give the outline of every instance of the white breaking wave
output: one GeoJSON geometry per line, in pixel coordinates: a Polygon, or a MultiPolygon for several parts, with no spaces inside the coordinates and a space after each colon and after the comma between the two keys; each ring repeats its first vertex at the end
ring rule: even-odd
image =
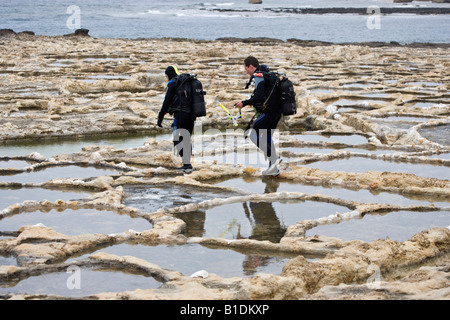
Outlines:
{"type": "Polygon", "coordinates": [[[227,3],[220,3],[216,5],[218,6],[231,6],[235,4],[233,2],[229,2],[227,3]]]}

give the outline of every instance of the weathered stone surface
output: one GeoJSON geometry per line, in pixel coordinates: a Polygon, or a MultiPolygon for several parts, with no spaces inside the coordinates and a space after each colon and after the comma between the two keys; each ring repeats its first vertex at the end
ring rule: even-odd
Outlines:
{"type": "MultiPolygon", "coordinates": [[[[0,30],[3,44],[0,48],[0,141],[7,141],[135,132],[170,133],[168,116],[164,121],[165,129],[156,127],[156,118],[164,97],[165,83],[163,72],[167,64],[176,64],[198,74],[207,92],[207,116],[196,121],[205,128],[229,127],[230,123],[217,102],[227,105],[248,97],[249,92],[243,90],[247,77],[242,69],[242,53],[257,46],[260,54],[273,70],[285,71],[296,87],[297,115],[281,119],[281,125],[290,130],[306,129],[329,134],[357,134],[367,136],[367,143],[358,147],[387,152],[360,154],[344,143],[337,146],[345,149],[326,154],[300,155],[280,149],[290,165],[276,179],[284,182],[434,197],[447,202],[450,198],[450,182],[444,179],[419,177],[415,174],[371,171],[359,173],[313,169],[301,165],[313,161],[328,161],[350,157],[438,165],[446,170],[450,160],[432,157],[450,152],[449,146],[428,140],[421,135],[421,129],[448,125],[448,48],[438,46],[402,46],[397,44],[343,45],[306,43],[253,38],[240,41],[204,41],[149,39],[132,40],[34,36],[29,34],[20,36],[11,30],[0,30]],[[422,121],[404,129],[382,121],[392,116],[419,117],[422,121]],[[334,102],[340,99],[355,101],[348,112],[334,102]],[[384,93],[373,102],[367,102],[367,95],[384,93]],[[83,51],[73,51],[74,40],[83,51]],[[416,106],[417,101],[428,103],[426,107],[416,106]],[[434,82],[431,90],[426,81],[434,82]]],[[[381,239],[366,243],[362,241],[346,241],[321,235],[307,237],[305,232],[322,225],[340,223],[382,210],[444,211],[449,209],[430,205],[405,206],[342,200],[326,196],[282,191],[260,194],[211,184],[211,182],[230,177],[261,178],[261,168],[239,164],[203,163],[197,160],[200,155],[216,155],[225,150],[237,153],[254,149],[244,147],[203,149],[192,158],[196,171],[189,175],[179,175],[173,169],[179,166],[179,158],[173,154],[171,138],[163,140],[148,138],[141,147],[125,149],[108,146],[86,145],[77,153],[56,155],[49,159],[34,151],[20,158],[1,155],[0,161],[25,160],[33,162],[25,168],[1,168],[0,174],[15,174],[71,164],[115,169],[118,173],[85,179],[63,178],[40,183],[0,182],[0,187],[9,189],[25,187],[88,190],[93,194],[85,199],[73,201],[27,201],[0,208],[0,219],[37,210],[77,208],[110,209],[117,213],[146,218],[153,227],[141,232],[128,230],[118,234],[90,234],[69,236],[42,225],[24,226],[18,230],[0,230],[0,254],[17,257],[18,266],[0,266],[0,281],[20,280],[30,276],[65,270],[65,259],[95,251],[98,246],[128,242],[149,244],[182,245],[191,243],[238,251],[253,250],[276,254],[287,253],[298,255],[287,263],[280,275],[262,274],[247,278],[222,278],[214,274],[201,278],[194,278],[130,256],[114,256],[100,251],[73,263],[81,267],[96,266],[121,270],[137,270],[162,282],[160,289],[93,294],[92,299],[449,299],[448,278],[450,232],[448,228],[435,228],[423,231],[403,242],[381,239]],[[279,243],[249,239],[235,239],[188,237],[182,234],[186,223],[174,215],[239,202],[274,202],[291,200],[328,202],[344,206],[348,211],[314,219],[303,220],[289,226],[279,243]],[[124,185],[175,186],[233,192],[229,198],[217,198],[146,212],[123,205],[124,185]],[[305,257],[307,253],[321,257],[311,263],[305,257]]],[[[329,142],[302,142],[283,132],[279,136],[281,147],[337,147],[329,142]]],[[[51,299],[55,296],[7,295],[6,299],[51,299]]],[[[240,126],[249,121],[254,112],[244,108],[240,126]]],[[[193,143],[208,144],[199,133],[193,143]]]]}

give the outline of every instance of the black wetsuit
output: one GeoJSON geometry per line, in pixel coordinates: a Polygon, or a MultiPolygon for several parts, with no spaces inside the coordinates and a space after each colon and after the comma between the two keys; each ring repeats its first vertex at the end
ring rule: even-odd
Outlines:
{"type": "MultiPolygon", "coordinates": [[[[266,159],[273,163],[278,157],[272,137],[275,130],[281,117],[281,110],[270,106],[258,115],[254,123],[250,134],[250,138],[255,145],[257,145],[264,154],[266,159]]],[[[264,76],[254,76],[263,71],[270,71],[265,65],[260,65],[256,70],[253,77],[255,80],[255,88],[252,96],[248,99],[242,102],[244,106],[249,105],[256,107],[256,108],[264,103],[267,97],[264,82],[264,76]]]]}
{"type": "Polygon", "coordinates": [[[192,151],[192,145],[191,136],[193,131],[196,118],[189,106],[180,105],[178,99],[176,90],[177,88],[177,78],[173,77],[167,84],[167,89],[164,101],[158,116],[161,120],[167,112],[175,118],[172,124],[173,132],[173,141],[174,145],[177,149],[178,153],[183,160],[183,164],[189,164],[192,151]]]}

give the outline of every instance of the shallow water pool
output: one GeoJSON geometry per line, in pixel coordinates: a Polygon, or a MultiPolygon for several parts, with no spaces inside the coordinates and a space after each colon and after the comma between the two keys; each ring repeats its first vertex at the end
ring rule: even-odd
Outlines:
{"type": "Polygon", "coordinates": [[[402,173],[411,173],[421,177],[442,179],[440,180],[450,179],[450,171],[447,166],[439,165],[423,164],[404,162],[398,162],[375,159],[354,157],[343,159],[338,159],[327,161],[319,161],[307,164],[303,164],[302,166],[320,169],[320,170],[333,171],[340,171],[358,173],[372,171],[402,173]]]}
{"type": "MultiPolygon", "coordinates": [[[[127,243],[123,243],[98,250],[103,252],[120,256],[128,255],[142,259],[155,264],[162,268],[178,271],[187,276],[189,276],[198,271],[205,270],[209,273],[213,273],[223,277],[243,277],[252,276],[261,272],[273,274],[279,274],[287,261],[298,254],[280,254],[274,255],[262,252],[257,252],[249,250],[245,253],[227,249],[210,248],[198,244],[170,245],[160,245],[154,246],[141,244],[127,243]]],[[[76,260],[87,257],[89,254],[72,260],[76,260]]],[[[70,263],[71,259],[66,262],[70,263]]]]}
{"type": "Polygon", "coordinates": [[[0,182],[7,182],[30,183],[38,183],[45,182],[49,181],[53,179],[64,178],[76,178],[81,179],[100,176],[115,174],[118,172],[114,169],[104,168],[88,167],[73,165],[67,166],[53,166],[29,172],[24,172],[12,175],[0,175],[0,182]]]}
{"type": "Polygon", "coordinates": [[[222,205],[202,211],[191,212],[175,214],[175,216],[186,222],[186,228],[182,233],[189,237],[211,237],[229,239],[252,239],[262,241],[267,240],[276,243],[280,241],[289,226],[303,220],[318,218],[339,212],[343,212],[352,211],[347,208],[330,203],[297,200],[288,202],[255,202],[249,201],[222,205]]]}
{"type": "Polygon", "coordinates": [[[203,201],[216,198],[222,198],[237,195],[233,192],[225,192],[196,188],[187,186],[169,185],[171,186],[159,185],[158,186],[150,185],[148,186],[125,186],[124,189],[125,193],[122,201],[126,206],[135,208],[147,213],[151,213],[163,208],[170,208],[203,201]]]}
{"type": "Polygon", "coordinates": [[[5,161],[1,160],[0,163],[0,169],[14,168],[15,169],[23,169],[30,166],[34,164],[36,164],[36,162],[32,162],[23,160],[11,160],[5,161]]]}
{"type": "Polygon", "coordinates": [[[361,135],[335,135],[313,134],[294,134],[291,136],[301,141],[308,142],[324,142],[339,143],[351,145],[355,145],[364,144],[368,143],[368,139],[361,135]]]}
{"type": "Polygon", "coordinates": [[[110,234],[121,233],[131,229],[137,231],[144,231],[152,228],[152,224],[148,220],[139,217],[135,217],[106,210],[86,209],[77,209],[79,210],[68,209],[62,210],[52,209],[47,212],[38,211],[32,212],[24,212],[11,216],[6,217],[0,220],[0,231],[15,231],[25,225],[35,225],[41,223],[47,227],[49,227],[60,233],[68,235],[77,235],[90,233],[93,234],[110,234]]]}
{"type": "Polygon", "coordinates": [[[81,199],[88,197],[91,193],[83,191],[65,190],[59,190],[36,188],[26,188],[12,189],[0,188],[0,210],[4,209],[10,205],[17,203],[22,203],[27,200],[39,201],[46,200],[53,202],[57,200],[69,201],[81,199]]]}
{"type": "Polygon", "coordinates": [[[112,146],[123,149],[141,147],[148,138],[163,139],[171,139],[171,134],[167,134],[161,135],[141,133],[142,134],[130,134],[126,135],[122,134],[118,135],[109,135],[104,137],[59,139],[44,139],[34,140],[17,143],[8,143],[0,145],[0,155],[4,156],[6,155],[10,157],[17,156],[25,156],[33,152],[37,152],[48,158],[57,155],[64,154],[68,154],[80,152],[82,148],[91,145],[105,145],[112,146]]]}
{"type": "Polygon", "coordinates": [[[446,146],[450,146],[450,124],[446,124],[448,125],[443,125],[432,127],[420,129],[419,132],[421,135],[429,140],[446,146]]]}
{"type": "Polygon", "coordinates": [[[308,194],[320,194],[349,201],[355,201],[365,203],[383,203],[406,206],[411,205],[426,205],[433,204],[436,206],[449,206],[450,202],[447,202],[442,199],[416,195],[405,195],[394,193],[382,192],[378,192],[365,189],[355,190],[337,187],[326,187],[319,185],[295,183],[274,178],[269,177],[261,179],[248,177],[249,178],[235,178],[223,180],[214,184],[218,186],[224,186],[231,187],[255,193],[265,193],[286,191],[287,192],[300,192],[308,194]]]}
{"type": "Polygon", "coordinates": [[[402,241],[406,241],[415,234],[434,227],[446,227],[450,226],[450,211],[417,212],[411,211],[400,211],[396,212],[390,212],[386,214],[366,214],[363,218],[344,221],[338,224],[322,225],[306,231],[306,236],[313,236],[317,234],[339,238],[345,240],[361,240],[366,242],[370,242],[377,239],[384,239],[388,236],[391,240],[402,241]]]}
{"type": "Polygon", "coordinates": [[[93,268],[78,268],[79,283],[74,280],[75,273],[65,271],[50,273],[28,277],[17,283],[0,286],[0,293],[4,294],[9,293],[32,294],[60,295],[67,297],[81,297],[103,292],[120,292],[129,290],[142,289],[155,289],[161,286],[162,283],[148,276],[138,274],[110,271],[93,268]]]}

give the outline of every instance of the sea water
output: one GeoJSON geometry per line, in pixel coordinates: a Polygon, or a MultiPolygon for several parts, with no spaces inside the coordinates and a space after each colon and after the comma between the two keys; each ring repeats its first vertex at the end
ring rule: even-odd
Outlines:
{"type": "Polygon", "coordinates": [[[375,41],[407,43],[416,42],[444,43],[449,42],[450,15],[440,14],[435,15],[403,14],[383,14],[383,8],[396,7],[426,8],[431,7],[450,8],[450,3],[415,2],[404,4],[394,3],[389,0],[374,0],[370,1],[356,0],[322,0],[318,1],[308,0],[286,1],[264,0],[262,4],[251,4],[246,0],[213,0],[206,2],[195,0],[142,1],[134,0],[126,1],[112,0],[97,2],[85,0],[38,1],[24,0],[19,3],[15,1],[5,1],[0,12],[0,28],[8,28],[18,32],[28,30],[40,35],[59,35],[72,33],[76,28],[86,28],[90,30],[89,34],[95,37],[118,38],[150,38],[173,37],[212,40],[223,37],[268,37],[286,40],[292,38],[296,39],[325,41],[338,43],[375,41]],[[319,8],[329,7],[350,8],[368,8],[369,14],[307,14],[289,13],[284,9],[319,8]],[[375,6],[380,11],[372,11],[368,6],[375,6]]]}

